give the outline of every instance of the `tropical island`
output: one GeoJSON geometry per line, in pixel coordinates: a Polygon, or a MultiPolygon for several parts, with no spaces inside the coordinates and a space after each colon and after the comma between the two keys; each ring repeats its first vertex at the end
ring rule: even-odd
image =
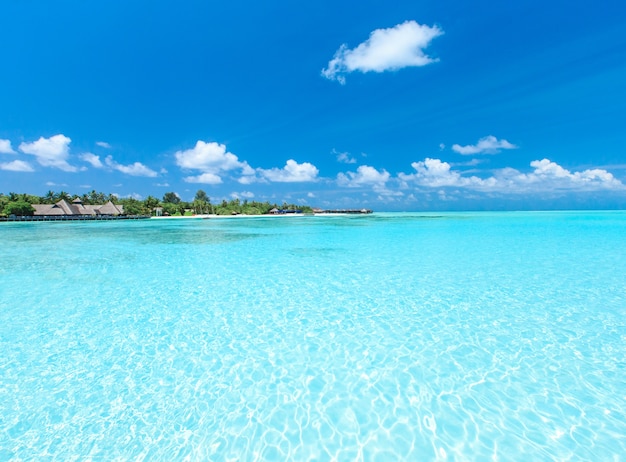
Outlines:
{"type": "Polygon", "coordinates": [[[204,190],[198,190],[192,202],[183,201],[175,192],[166,192],[161,200],[151,195],[143,200],[132,198],[120,198],[113,194],[107,194],[93,190],[81,195],[50,191],[44,196],[12,192],[7,195],[0,193],[0,220],[17,219],[51,220],[70,217],[77,219],[119,219],[161,217],[189,217],[201,215],[227,216],[244,215],[274,215],[328,213],[371,213],[371,210],[324,210],[304,205],[289,204],[285,202],[281,204],[234,199],[213,204],[204,190]]]}

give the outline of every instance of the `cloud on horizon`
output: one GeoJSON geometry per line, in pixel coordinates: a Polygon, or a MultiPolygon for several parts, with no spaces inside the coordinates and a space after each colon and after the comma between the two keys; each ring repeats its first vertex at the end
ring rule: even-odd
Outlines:
{"type": "Polygon", "coordinates": [[[255,194],[249,191],[244,191],[240,192],[234,192],[229,195],[234,199],[240,199],[242,198],[247,199],[251,199],[255,197],[255,194]]]}
{"type": "Polygon", "coordinates": [[[456,144],[452,145],[452,150],[462,155],[487,154],[497,154],[503,149],[515,149],[519,148],[506,140],[498,140],[494,135],[490,135],[479,139],[476,145],[469,145],[463,146],[456,144]]]}
{"type": "Polygon", "coordinates": [[[602,169],[589,169],[578,172],[572,172],[546,158],[530,162],[530,166],[535,169],[529,173],[523,173],[513,168],[507,168],[496,170],[492,176],[485,178],[474,176],[464,176],[458,171],[452,169],[450,164],[439,159],[427,158],[423,161],[411,163],[416,173],[408,174],[401,173],[397,176],[401,182],[401,187],[407,187],[411,184],[428,188],[453,187],[471,189],[484,192],[495,192],[511,194],[530,193],[539,193],[549,191],[588,191],[611,190],[625,190],[626,186],[609,172],[602,169]]]}
{"type": "Polygon", "coordinates": [[[443,30],[436,26],[421,25],[415,21],[411,20],[390,28],[374,30],[366,41],[350,50],[345,43],[338,49],[326,68],[322,70],[321,75],[330,80],[335,80],[345,85],[345,75],[354,71],[367,72],[381,72],[398,70],[407,67],[421,67],[439,60],[429,57],[424,51],[433,39],[443,34],[443,30]]]}

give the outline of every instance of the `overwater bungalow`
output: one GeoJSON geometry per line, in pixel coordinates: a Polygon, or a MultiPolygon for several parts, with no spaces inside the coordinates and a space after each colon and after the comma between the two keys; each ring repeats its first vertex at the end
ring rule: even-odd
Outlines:
{"type": "Polygon", "coordinates": [[[314,208],[313,211],[315,215],[330,215],[330,214],[334,215],[355,214],[370,214],[374,212],[369,209],[330,209],[322,210],[324,209],[314,208]]]}
{"type": "Polygon", "coordinates": [[[283,209],[273,208],[267,213],[274,215],[295,214],[303,214],[302,210],[283,209]]]}

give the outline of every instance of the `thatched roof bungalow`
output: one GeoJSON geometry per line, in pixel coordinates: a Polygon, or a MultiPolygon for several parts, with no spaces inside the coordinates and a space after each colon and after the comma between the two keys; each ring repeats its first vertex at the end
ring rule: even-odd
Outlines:
{"type": "Polygon", "coordinates": [[[124,214],[123,205],[116,205],[109,201],[95,210],[97,215],[111,215],[116,216],[124,214]]]}
{"type": "Polygon", "coordinates": [[[103,205],[84,205],[80,199],[76,198],[70,203],[63,199],[54,204],[34,204],[31,206],[35,209],[34,216],[89,216],[93,217],[98,216],[115,216],[124,215],[123,205],[115,205],[110,201],[103,205]]]}

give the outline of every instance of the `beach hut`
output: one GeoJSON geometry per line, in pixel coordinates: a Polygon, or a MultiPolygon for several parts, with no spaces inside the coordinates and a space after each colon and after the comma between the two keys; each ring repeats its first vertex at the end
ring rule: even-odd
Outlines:
{"type": "Polygon", "coordinates": [[[114,204],[109,200],[107,203],[97,209],[96,212],[99,215],[107,215],[116,216],[124,214],[123,210],[123,206],[114,204]]]}
{"type": "Polygon", "coordinates": [[[63,199],[54,204],[32,204],[34,211],[34,216],[40,219],[55,219],[67,220],[100,219],[103,217],[117,217],[124,216],[125,214],[123,205],[116,205],[109,201],[103,205],[98,205],[84,204],[80,198],[76,198],[70,203],[63,199]]]}

